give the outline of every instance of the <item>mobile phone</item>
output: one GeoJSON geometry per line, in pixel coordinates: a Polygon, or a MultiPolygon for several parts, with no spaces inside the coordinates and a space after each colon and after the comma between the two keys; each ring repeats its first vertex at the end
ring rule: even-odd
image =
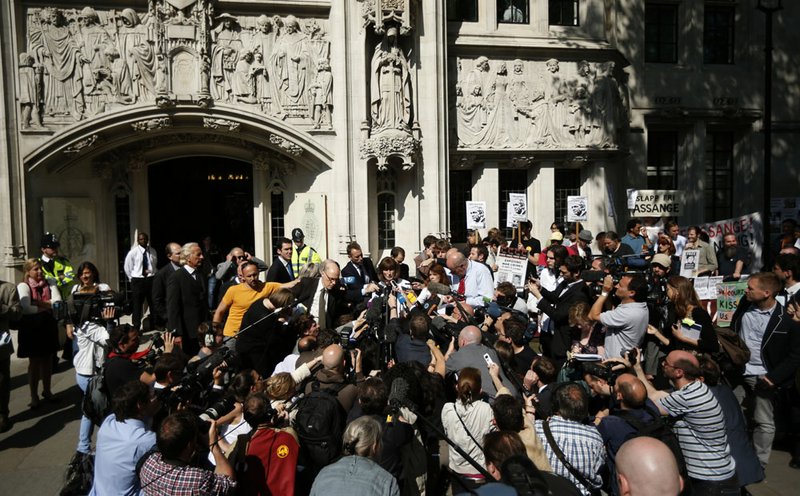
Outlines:
{"type": "Polygon", "coordinates": [[[487,353],[483,355],[484,360],[486,361],[487,367],[492,365],[494,363],[489,354],[487,353]]]}

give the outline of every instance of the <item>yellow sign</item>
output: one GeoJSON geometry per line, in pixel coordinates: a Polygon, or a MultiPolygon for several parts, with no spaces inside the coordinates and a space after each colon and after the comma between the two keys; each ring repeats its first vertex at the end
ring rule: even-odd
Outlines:
{"type": "Polygon", "coordinates": [[[287,445],[283,444],[277,448],[276,453],[277,457],[282,459],[288,456],[289,452],[289,449],[287,445]]]}

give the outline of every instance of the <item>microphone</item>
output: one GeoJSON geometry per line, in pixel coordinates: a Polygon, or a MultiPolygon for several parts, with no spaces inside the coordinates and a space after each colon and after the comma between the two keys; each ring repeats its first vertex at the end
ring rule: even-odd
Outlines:
{"type": "Polygon", "coordinates": [[[393,325],[387,325],[384,331],[384,339],[386,343],[396,343],[398,336],[396,330],[393,325]]]}
{"type": "Polygon", "coordinates": [[[449,295],[453,292],[449,285],[440,283],[430,282],[427,286],[428,290],[433,294],[438,295],[449,295]]]}
{"type": "Polygon", "coordinates": [[[345,276],[340,279],[343,284],[347,285],[351,285],[356,283],[358,279],[354,276],[345,276]]]}

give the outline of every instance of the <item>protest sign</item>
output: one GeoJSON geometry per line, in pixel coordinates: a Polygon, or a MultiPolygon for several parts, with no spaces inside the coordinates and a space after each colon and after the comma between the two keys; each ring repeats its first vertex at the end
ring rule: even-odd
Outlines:
{"type": "Polygon", "coordinates": [[[588,219],[588,198],[585,196],[567,196],[567,222],[586,222],[588,219]]]}
{"type": "MultiPolygon", "coordinates": [[[[726,234],[732,234],[736,235],[739,245],[748,250],[752,256],[751,260],[760,260],[762,251],[763,241],[762,215],[758,212],[735,218],[722,220],[710,223],[700,224],[699,227],[709,235],[710,241],[715,253],[719,251],[723,245],[723,239],[726,234]]],[[[685,236],[687,229],[681,229],[681,234],[685,236]]]]}
{"type": "Polygon", "coordinates": [[[466,201],[466,210],[467,216],[466,221],[467,229],[486,229],[486,202],[482,201],[466,201]]]}
{"type": "Polygon", "coordinates": [[[687,278],[692,278],[696,277],[700,250],[686,249],[683,253],[681,259],[680,275],[687,278]]]}
{"type": "Polygon", "coordinates": [[[663,217],[679,216],[682,214],[683,198],[683,192],[679,190],[627,190],[628,194],[628,206],[634,216],[663,217]]]}
{"type": "Polygon", "coordinates": [[[717,325],[721,327],[729,327],[731,323],[733,315],[737,307],[739,302],[744,295],[747,286],[747,282],[733,282],[721,283],[717,285],[717,325]]]}
{"type": "Polygon", "coordinates": [[[522,291],[524,287],[528,260],[526,255],[513,252],[501,249],[496,259],[498,269],[495,274],[495,287],[502,282],[511,282],[518,291],[522,291]]]}
{"type": "Polygon", "coordinates": [[[509,228],[517,228],[518,222],[515,218],[513,207],[511,202],[507,202],[507,206],[506,227],[509,228]]]}
{"type": "Polygon", "coordinates": [[[516,221],[526,221],[528,216],[527,201],[527,196],[523,193],[509,193],[509,204],[513,213],[513,219],[516,221]]]}

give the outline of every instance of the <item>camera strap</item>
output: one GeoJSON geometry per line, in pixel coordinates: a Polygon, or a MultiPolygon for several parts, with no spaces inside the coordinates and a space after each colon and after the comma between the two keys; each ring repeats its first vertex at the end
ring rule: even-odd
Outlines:
{"type": "Polygon", "coordinates": [[[543,421],[542,424],[543,430],[547,441],[557,458],[576,480],[588,490],[590,494],[594,494],[598,491],[594,487],[566,458],[563,452],[557,444],[554,438],[549,425],[549,418],[543,421]]]}
{"type": "Polygon", "coordinates": [[[453,408],[455,416],[457,417],[470,439],[471,439],[483,454],[483,450],[484,451],[481,445],[474,437],[470,431],[462,418],[457,411],[457,403],[453,402],[453,408]]]}

